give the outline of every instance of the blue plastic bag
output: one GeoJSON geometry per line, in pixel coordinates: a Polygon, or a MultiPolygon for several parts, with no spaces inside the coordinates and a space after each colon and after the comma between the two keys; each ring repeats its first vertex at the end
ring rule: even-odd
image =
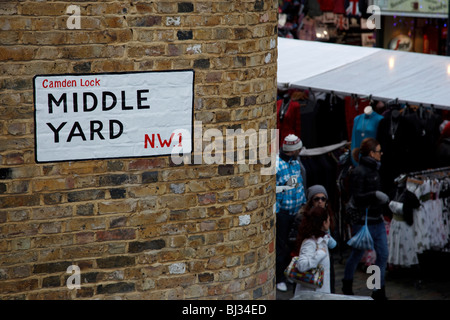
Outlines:
{"type": "Polygon", "coordinates": [[[373,240],[367,225],[367,215],[368,211],[366,208],[366,214],[365,223],[363,227],[347,242],[348,245],[354,248],[362,250],[373,250],[373,240]]]}

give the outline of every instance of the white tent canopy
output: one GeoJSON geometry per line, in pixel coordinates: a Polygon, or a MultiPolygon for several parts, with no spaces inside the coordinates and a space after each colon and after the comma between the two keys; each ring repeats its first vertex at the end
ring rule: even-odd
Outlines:
{"type": "Polygon", "coordinates": [[[386,101],[398,99],[399,102],[414,104],[432,105],[437,108],[450,109],[450,57],[373,48],[282,38],[278,38],[278,67],[277,76],[278,88],[302,88],[348,95],[353,94],[366,97],[372,96],[373,99],[386,101]]]}

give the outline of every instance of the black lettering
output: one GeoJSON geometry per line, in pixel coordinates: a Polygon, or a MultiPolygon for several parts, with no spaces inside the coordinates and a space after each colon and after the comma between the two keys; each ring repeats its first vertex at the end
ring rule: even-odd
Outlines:
{"type": "Polygon", "coordinates": [[[95,110],[97,106],[97,101],[98,103],[97,97],[91,92],[84,92],[83,95],[83,111],[85,112],[89,112],[95,110]],[[87,101],[87,97],[89,96],[93,98],[93,104],[91,108],[88,108],[87,101]]]}
{"type": "Polygon", "coordinates": [[[67,98],[66,93],[63,93],[60,98],[59,100],[56,100],[52,94],[50,92],[48,95],[48,108],[49,114],[53,113],[52,102],[56,104],[56,106],[60,107],[61,102],[63,102],[64,113],[67,113],[67,98]]]}
{"type": "Polygon", "coordinates": [[[150,107],[150,105],[143,105],[142,106],[141,101],[147,101],[147,97],[142,97],[141,94],[143,93],[147,93],[150,91],[148,90],[137,90],[137,103],[138,109],[149,109],[150,107]]]}
{"type": "Polygon", "coordinates": [[[123,132],[123,125],[120,121],[116,120],[110,120],[109,124],[110,138],[111,139],[115,139],[121,136],[123,132]],[[114,134],[114,124],[120,125],[119,126],[119,132],[116,134],[114,134]]]}
{"type": "Polygon", "coordinates": [[[122,106],[122,110],[132,110],[133,108],[133,106],[126,106],[126,98],[125,91],[121,91],[122,106]]]}
{"type": "Polygon", "coordinates": [[[108,111],[112,109],[116,106],[117,102],[117,98],[116,97],[112,92],[106,91],[104,92],[102,92],[102,110],[104,111],[108,111]],[[112,98],[112,103],[111,105],[107,107],[106,104],[107,95],[108,96],[112,98]]]}
{"type": "Polygon", "coordinates": [[[80,122],[75,122],[68,137],[67,142],[71,142],[72,138],[75,136],[80,136],[84,142],[85,140],[86,142],[86,138],[79,123],[80,122]],[[74,132],[77,130],[78,130],[78,133],[74,132]]]}
{"type": "Polygon", "coordinates": [[[101,140],[103,140],[105,139],[101,132],[100,131],[102,130],[103,126],[102,122],[97,120],[94,120],[90,122],[90,140],[94,140],[94,134],[97,133],[101,140]],[[96,123],[99,126],[95,127],[96,123]]]}
{"type": "Polygon", "coordinates": [[[74,112],[78,112],[78,96],[76,92],[74,92],[73,95],[73,108],[74,112]]]}
{"type": "Polygon", "coordinates": [[[67,122],[63,122],[57,129],[50,123],[46,123],[54,133],[54,142],[57,143],[59,142],[59,132],[64,126],[67,122]]]}

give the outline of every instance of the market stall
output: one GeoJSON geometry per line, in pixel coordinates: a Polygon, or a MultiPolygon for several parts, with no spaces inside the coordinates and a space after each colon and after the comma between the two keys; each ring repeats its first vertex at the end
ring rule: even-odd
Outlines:
{"type": "Polygon", "coordinates": [[[300,88],[349,95],[353,94],[363,97],[370,96],[374,99],[387,101],[396,100],[400,103],[408,103],[450,110],[450,57],[398,51],[319,42],[282,38],[278,38],[278,88],[300,88]]]}
{"type": "MultiPolygon", "coordinates": [[[[337,220],[341,240],[345,240],[348,236],[343,214],[345,200],[345,182],[347,171],[352,164],[343,158],[343,153],[333,147],[352,143],[351,150],[363,139],[370,136],[380,141],[384,154],[382,160],[383,165],[382,178],[385,182],[383,191],[391,195],[395,188],[394,179],[402,173],[406,174],[434,168],[435,172],[440,170],[435,152],[436,146],[445,139],[442,120],[448,120],[450,108],[450,57],[320,42],[282,38],[278,38],[278,75],[277,83],[279,92],[287,92],[297,89],[309,92],[309,98],[298,102],[300,106],[298,113],[301,138],[307,148],[301,154],[307,172],[308,184],[323,184],[330,192],[337,220]],[[385,102],[384,110],[375,110],[375,100],[385,102]],[[368,131],[368,123],[372,124],[372,131],[368,131]],[[335,173],[337,178],[329,180],[335,173]]],[[[448,214],[449,201],[445,201],[442,216],[446,221],[450,218],[448,214]]],[[[448,239],[444,239],[441,249],[449,247],[448,239]]],[[[446,170],[444,176],[449,177],[449,171],[446,170]]]]}

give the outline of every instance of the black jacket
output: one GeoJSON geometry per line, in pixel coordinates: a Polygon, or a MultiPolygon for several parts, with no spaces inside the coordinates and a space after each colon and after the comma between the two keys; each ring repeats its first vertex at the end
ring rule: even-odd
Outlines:
{"type": "Polygon", "coordinates": [[[362,156],[357,167],[352,170],[350,181],[350,193],[356,206],[364,211],[363,220],[365,217],[366,208],[368,208],[368,214],[369,220],[380,220],[383,213],[384,207],[376,196],[376,191],[381,191],[381,181],[379,172],[377,166],[377,160],[367,156],[362,156]]]}

